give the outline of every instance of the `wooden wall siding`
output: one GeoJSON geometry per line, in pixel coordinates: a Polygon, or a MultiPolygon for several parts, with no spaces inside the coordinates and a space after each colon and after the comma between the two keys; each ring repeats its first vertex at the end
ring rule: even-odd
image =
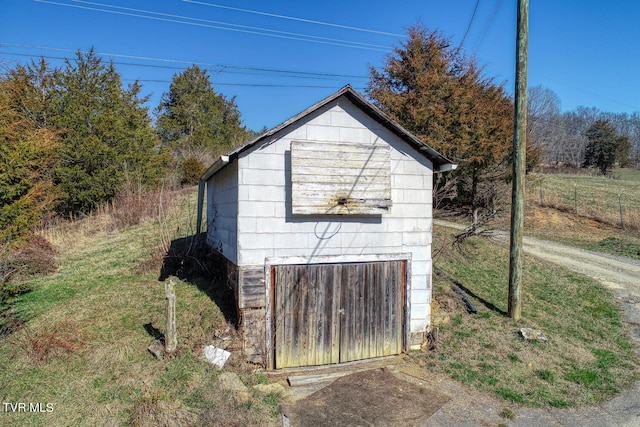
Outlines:
{"type": "Polygon", "coordinates": [[[370,144],[339,142],[326,142],[292,141],[291,149],[292,214],[317,215],[333,214],[346,215],[378,214],[387,213],[391,206],[390,147],[387,143],[370,144]]]}
{"type": "Polygon", "coordinates": [[[247,267],[239,267],[239,280],[240,286],[238,290],[238,306],[240,309],[251,308],[265,308],[265,298],[266,294],[264,276],[264,266],[249,266],[247,267]]]}
{"type": "Polygon", "coordinates": [[[402,352],[404,292],[403,260],[373,263],[297,265],[275,266],[274,301],[274,317],[273,322],[275,368],[333,364],[395,354],[402,352]]]}

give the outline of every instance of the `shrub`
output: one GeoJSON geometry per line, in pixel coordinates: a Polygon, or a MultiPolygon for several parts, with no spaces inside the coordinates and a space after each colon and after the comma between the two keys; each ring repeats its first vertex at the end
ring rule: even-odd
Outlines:
{"type": "Polygon", "coordinates": [[[157,214],[160,195],[160,190],[150,191],[135,191],[127,190],[118,193],[111,205],[110,210],[112,221],[113,230],[122,230],[128,227],[139,224],[147,219],[152,218],[157,214]]]}
{"type": "Polygon", "coordinates": [[[58,267],[57,257],[58,253],[48,240],[41,236],[35,235],[24,242],[17,244],[13,253],[9,258],[10,265],[17,271],[17,279],[22,280],[35,276],[40,276],[49,274],[56,271],[58,267]]]}
{"type": "Polygon", "coordinates": [[[24,284],[25,280],[31,277],[49,274],[57,270],[58,266],[56,257],[58,253],[49,242],[43,237],[39,236],[33,236],[25,241],[6,243],[0,254],[0,304],[4,305],[8,300],[15,296],[28,291],[28,287],[24,284]]]}
{"type": "Polygon", "coordinates": [[[201,161],[194,157],[189,157],[183,161],[182,166],[182,176],[181,183],[183,184],[192,185],[196,184],[205,171],[205,168],[201,162],[201,161]]]}

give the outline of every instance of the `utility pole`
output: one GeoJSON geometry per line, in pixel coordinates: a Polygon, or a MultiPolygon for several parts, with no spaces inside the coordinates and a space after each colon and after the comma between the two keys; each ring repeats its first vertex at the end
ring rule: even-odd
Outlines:
{"type": "Polygon", "coordinates": [[[515,86],[515,114],[513,156],[512,204],[511,219],[510,248],[509,292],[508,311],[509,316],[515,320],[520,319],[521,315],[522,250],[522,235],[524,211],[524,196],[526,161],[526,123],[527,109],[526,102],[527,80],[528,46],[528,0],[518,0],[517,11],[516,69],[515,86]]]}

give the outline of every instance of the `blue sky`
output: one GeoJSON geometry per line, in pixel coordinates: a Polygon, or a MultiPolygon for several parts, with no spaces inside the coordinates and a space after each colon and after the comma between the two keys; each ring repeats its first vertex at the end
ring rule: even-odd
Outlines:
{"type": "MultiPolygon", "coordinates": [[[[463,48],[476,56],[488,75],[505,84],[508,91],[512,92],[514,71],[516,0],[470,0],[336,1],[179,0],[152,1],[98,0],[0,0],[0,64],[7,68],[43,54],[53,66],[60,66],[62,57],[72,57],[75,51],[93,48],[105,58],[112,58],[126,83],[139,78],[145,95],[151,95],[149,106],[153,109],[167,90],[172,76],[194,62],[208,70],[216,92],[235,98],[245,123],[249,128],[273,127],[347,84],[361,90],[366,86],[369,65],[380,67],[386,54],[404,38],[407,27],[421,21],[427,28],[440,30],[456,47],[464,40],[463,48]]],[[[603,111],[632,113],[640,110],[640,81],[638,77],[640,30],[640,2],[633,0],[532,0],[530,8],[529,59],[529,86],[543,85],[557,93],[566,112],[580,106],[595,107],[603,111]]]]}

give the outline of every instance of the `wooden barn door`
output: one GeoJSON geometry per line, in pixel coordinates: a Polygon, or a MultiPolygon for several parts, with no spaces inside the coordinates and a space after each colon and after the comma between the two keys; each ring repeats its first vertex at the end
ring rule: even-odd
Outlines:
{"type": "Polygon", "coordinates": [[[283,265],[274,267],[274,312],[273,323],[275,368],[332,364],[395,354],[402,352],[402,336],[404,320],[404,260],[369,263],[300,265],[283,265]]]}

